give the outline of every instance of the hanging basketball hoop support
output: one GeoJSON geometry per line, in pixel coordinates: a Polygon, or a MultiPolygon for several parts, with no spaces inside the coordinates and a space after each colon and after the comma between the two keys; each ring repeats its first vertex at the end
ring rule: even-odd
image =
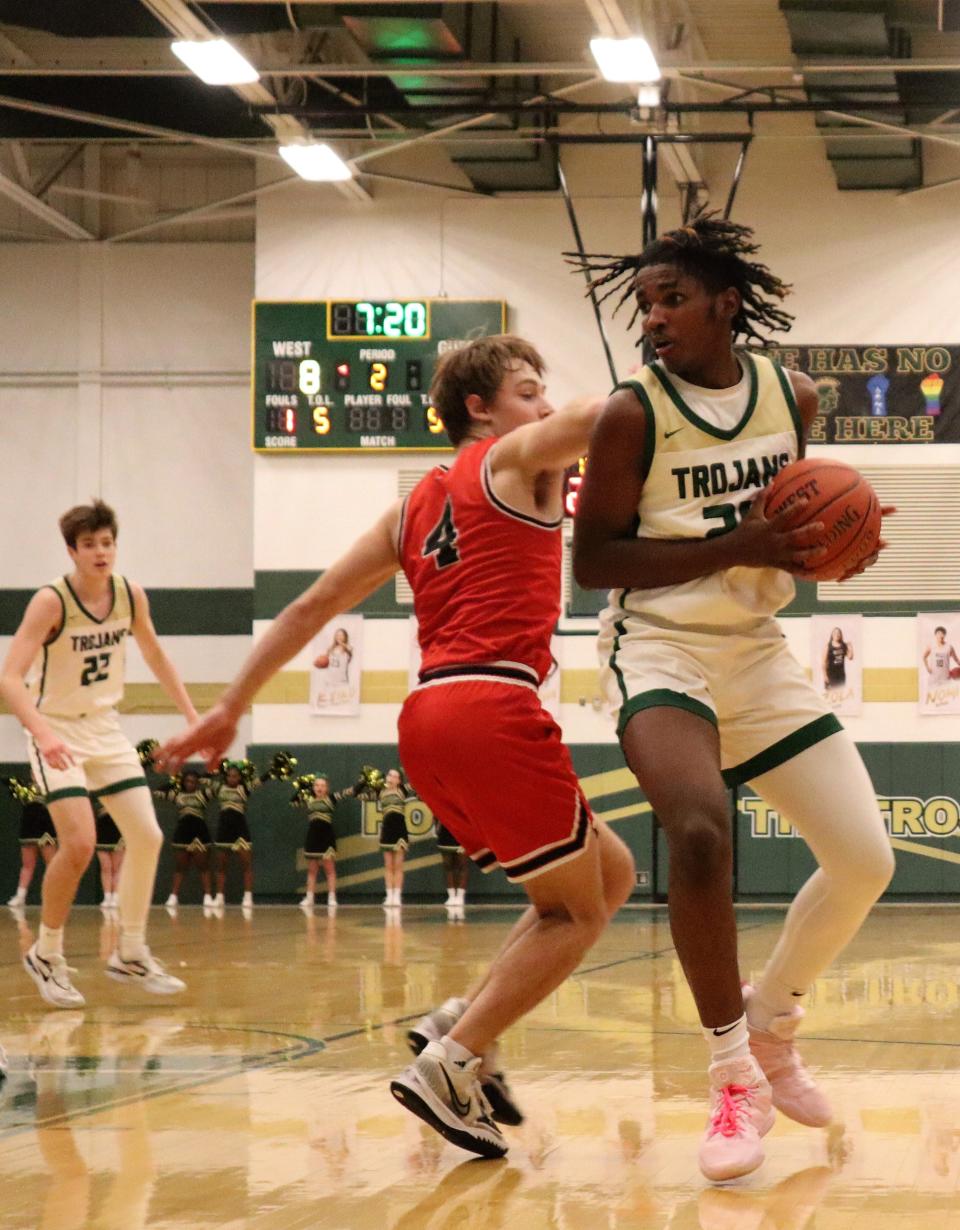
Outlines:
{"type": "MultiPolygon", "coordinates": [[[[584,269],[584,274],[588,287],[588,292],[607,362],[612,382],[616,386],[618,379],[614,362],[598,301],[594,290],[590,284],[590,273],[584,269]]],[[[558,157],[557,164],[558,178],[574,237],[578,253],[582,259],[586,254],[584,247],[578,221],[561,162],[558,157]]]]}

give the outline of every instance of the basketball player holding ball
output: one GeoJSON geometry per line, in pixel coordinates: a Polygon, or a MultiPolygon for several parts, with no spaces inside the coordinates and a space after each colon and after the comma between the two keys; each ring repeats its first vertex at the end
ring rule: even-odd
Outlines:
{"type": "MultiPolygon", "coordinates": [[[[762,343],[765,330],[788,328],[792,318],[777,305],[789,289],[756,259],[750,229],[703,213],[685,227],[665,234],[633,258],[585,258],[595,284],[634,302],[657,358],[612,393],[594,429],[575,523],[574,572],[581,586],[612,589],[602,617],[599,648],[605,692],[616,714],[622,749],[665,833],[669,849],[669,907],[672,935],[709,1044],[710,1110],[698,1160],[705,1176],[717,1182],[751,1172],[764,1159],[761,1138],[774,1122],[774,1109],[812,1127],[829,1123],[832,1108],[798,1057],[793,1041],[810,985],[850,941],[893,875],[893,858],[871,782],[855,746],[793,658],[774,617],[795,593],[791,573],[810,576],[829,552],[815,545],[826,530],[820,519],[794,528],[790,508],[769,516],[761,493],[777,472],[803,455],[806,432],[819,407],[810,377],[782,370],[773,359],[732,348],[735,337],[762,343]],[[746,783],[794,825],[809,845],[820,866],[799,892],[757,987],[741,987],[732,897],[731,788],[746,783]]],[[[850,576],[873,563],[883,542],[847,572],[850,576]]]]}

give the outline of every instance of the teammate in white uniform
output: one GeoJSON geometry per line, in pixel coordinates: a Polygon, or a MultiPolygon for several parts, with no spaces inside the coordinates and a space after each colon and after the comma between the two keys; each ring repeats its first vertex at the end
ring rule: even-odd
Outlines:
{"type": "Polygon", "coordinates": [[[819,408],[816,389],[806,374],[786,373],[771,359],[732,350],[734,336],[763,340],[760,330],[789,328],[791,318],[775,305],[788,289],[755,259],[750,230],[703,214],[630,259],[587,258],[587,265],[625,301],[633,296],[657,358],[613,393],[594,430],[575,522],[574,570],[580,585],[614,588],[600,624],[602,677],[625,755],[665,832],[670,856],[669,908],[673,939],[697,1006],[710,1054],[711,1109],[699,1156],[703,1173],[717,1181],[751,1172],[763,1159],[761,1137],[774,1122],[773,1105],[802,1124],[825,1125],[832,1111],[792,1047],[803,998],[814,980],[851,939],[893,873],[893,858],[869,777],[853,743],[805,677],[772,617],[795,592],[790,575],[818,553],[811,546],[822,525],[789,531],[783,517],[767,520],[759,494],[781,468],[802,454],[806,429],[819,408]],[[803,834],[820,865],[792,904],[779,942],[756,989],[741,990],[732,899],[731,788],[747,782],[803,834]]]}
{"type": "Polygon", "coordinates": [[[923,653],[923,664],[929,675],[928,687],[933,688],[951,683],[951,659],[960,668],[960,662],[955,649],[946,639],[947,631],[944,626],[938,626],[934,633],[935,641],[923,653]]]}
{"type": "Polygon", "coordinates": [[[184,717],[194,721],[196,714],[180,678],[158,642],[143,588],[114,573],[117,527],[114,511],[99,500],[90,505],[71,508],[59,521],[74,571],[35,592],[11,644],[0,678],[0,693],[27,733],[31,768],[53,817],[59,845],[43,879],[40,936],[24,957],[24,965],[46,1001],[57,1007],[78,1007],[86,1001],[72,984],[63,953],[63,930],[80,880],[93,854],[96,833],[90,796],[109,799],[109,810],[123,837],[127,852],[118,887],[119,945],[107,962],[107,975],[159,995],[183,991],[184,983],[166,972],[146,946],[145,929],[162,839],[145,776],[135,750],[120,728],[116,708],[123,695],[126,640],[133,634],[148,666],[184,717]]]}

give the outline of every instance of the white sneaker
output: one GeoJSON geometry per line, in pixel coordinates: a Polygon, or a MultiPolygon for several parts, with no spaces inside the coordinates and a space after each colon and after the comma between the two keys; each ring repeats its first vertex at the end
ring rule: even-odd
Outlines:
{"type": "Polygon", "coordinates": [[[165,903],[166,907],[171,908],[176,908],[179,904],[177,895],[171,893],[165,903]]]}
{"type": "Polygon", "coordinates": [[[126,961],[121,958],[119,951],[115,950],[107,962],[105,973],[118,981],[140,986],[144,990],[153,994],[164,995],[175,994],[186,990],[186,985],[183,981],[168,973],[162,964],[147,949],[142,957],[126,961]]]}
{"type": "Polygon", "coordinates": [[[314,909],[315,901],[314,893],[307,893],[301,900],[299,904],[302,909],[311,911],[314,909]]]}
{"type": "Polygon", "coordinates": [[[114,892],[108,895],[108,904],[109,908],[116,909],[118,908],[118,892],[114,892]]]}
{"type": "Polygon", "coordinates": [[[204,894],[202,903],[204,908],[212,908],[215,903],[214,897],[210,894],[204,894]]]}
{"type": "Polygon", "coordinates": [[[38,956],[36,941],[22,958],[24,967],[37,986],[44,1000],[53,1006],[61,1008],[75,1008],[84,1006],[85,1000],[82,994],[74,988],[70,980],[70,973],[77,972],[68,967],[62,953],[44,957],[38,956]]]}
{"type": "Polygon", "coordinates": [[[213,903],[214,907],[223,908],[225,904],[225,899],[223,893],[217,893],[214,898],[213,903]]]}
{"type": "Polygon", "coordinates": [[[26,903],[26,893],[18,891],[6,902],[7,906],[15,909],[18,908],[22,908],[26,903]]]}
{"type": "Polygon", "coordinates": [[[244,892],[241,904],[243,908],[252,908],[254,904],[253,896],[252,892],[246,891],[248,892],[244,892]]]}
{"type": "Polygon", "coordinates": [[[3,1046],[0,1044],[0,1081],[6,1076],[8,1069],[8,1060],[6,1052],[3,1046]]]}
{"type": "Polygon", "coordinates": [[[477,1080],[481,1059],[477,1057],[461,1063],[449,1060],[442,1042],[434,1041],[429,1043],[412,1065],[390,1083],[391,1094],[407,1109],[430,1125],[446,1139],[464,1149],[483,1157],[498,1158],[507,1152],[507,1142],[490,1116],[490,1109],[477,1080]]]}
{"type": "Polygon", "coordinates": [[[327,895],[327,903],[328,907],[336,907],[338,903],[337,900],[336,893],[331,891],[327,895]]]}
{"type": "Polygon", "coordinates": [[[457,894],[457,890],[453,888],[449,888],[447,892],[447,897],[444,904],[448,907],[458,904],[457,894]]]}

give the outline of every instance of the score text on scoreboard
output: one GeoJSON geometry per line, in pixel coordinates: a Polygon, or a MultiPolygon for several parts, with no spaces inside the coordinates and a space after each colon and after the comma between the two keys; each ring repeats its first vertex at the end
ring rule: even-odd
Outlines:
{"type": "Polygon", "coordinates": [[[263,452],[344,451],[416,451],[447,450],[451,447],[428,393],[438,356],[478,337],[504,332],[506,305],[500,300],[335,300],[308,302],[253,302],[252,420],[254,449],[263,452]]]}

